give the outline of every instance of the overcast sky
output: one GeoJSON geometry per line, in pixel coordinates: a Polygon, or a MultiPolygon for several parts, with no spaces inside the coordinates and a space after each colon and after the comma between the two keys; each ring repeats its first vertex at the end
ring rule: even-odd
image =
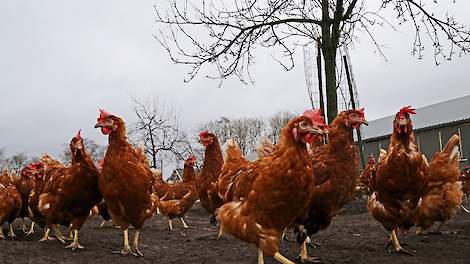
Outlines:
{"type": "MultiPolygon", "coordinates": [[[[77,1],[49,0],[2,0],[0,4],[0,148],[4,147],[8,154],[24,152],[31,156],[47,152],[57,157],[66,142],[81,128],[82,135],[93,139],[102,144],[106,144],[107,138],[93,128],[100,108],[122,117],[130,124],[133,118],[131,96],[144,97],[156,95],[168,105],[174,105],[181,115],[182,125],[190,132],[199,123],[223,116],[233,117],[252,116],[266,117],[280,110],[301,111],[309,106],[307,96],[301,49],[296,57],[296,69],[286,73],[262,49],[257,52],[257,63],[253,68],[256,84],[252,86],[246,86],[234,80],[225,82],[221,88],[216,87],[219,83],[200,77],[189,83],[182,82],[189,69],[172,63],[152,35],[156,30],[152,0],[127,1],[123,0],[77,1]]],[[[470,94],[470,57],[455,58],[451,63],[446,61],[436,67],[431,53],[422,60],[417,60],[410,55],[413,37],[409,27],[398,27],[397,33],[388,28],[376,31],[377,37],[385,47],[388,63],[374,53],[369,41],[361,36],[351,52],[351,57],[361,103],[366,109],[366,117],[371,120],[395,113],[401,106],[410,104],[418,107],[460,96],[470,94]]],[[[465,25],[470,25],[470,2],[461,0],[450,9],[465,25]]]]}

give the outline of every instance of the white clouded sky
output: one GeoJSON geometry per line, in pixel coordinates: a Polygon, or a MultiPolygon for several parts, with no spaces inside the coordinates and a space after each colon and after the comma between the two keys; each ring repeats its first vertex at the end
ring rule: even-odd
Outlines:
{"type": "MultiPolygon", "coordinates": [[[[218,88],[218,82],[205,79],[202,75],[189,83],[182,82],[189,69],[172,63],[152,35],[157,29],[154,19],[153,1],[100,0],[67,1],[53,0],[36,1],[30,0],[8,0],[0,2],[0,147],[5,147],[8,153],[24,152],[34,156],[46,152],[58,156],[64,144],[81,128],[83,135],[105,145],[107,139],[93,128],[97,117],[99,108],[103,108],[131,122],[133,117],[131,96],[144,97],[154,94],[167,104],[173,104],[180,114],[183,126],[190,132],[199,123],[223,116],[235,117],[248,116],[268,116],[280,110],[301,111],[309,106],[307,97],[301,49],[296,57],[296,67],[291,72],[284,72],[261,48],[257,53],[256,64],[253,68],[256,84],[252,86],[246,86],[235,80],[227,80],[222,87],[218,88]]],[[[361,36],[351,52],[351,57],[361,102],[366,108],[366,115],[370,120],[392,114],[401,106],[409,104],[419,107],[470,93],[470,56],[464,57],[436,66],[431,54],[427,53],[425,59],[417,60],[410,55],[413,36],[407,27],[398,27],[397,33],[389,29],[376,30],[377,38],[384,44],[388,62],[375,55],[369,41],[361,36]]],[[[470,26],[470,3],[462,0],[455,5],[449,5],[451,12],[456,14],[461,21],[470,26]]]]}

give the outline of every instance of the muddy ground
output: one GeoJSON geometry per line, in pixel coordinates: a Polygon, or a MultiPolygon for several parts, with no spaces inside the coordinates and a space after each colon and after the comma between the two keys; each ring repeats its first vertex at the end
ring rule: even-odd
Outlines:
{"type": "MultiPolygon", "coordinates": [[[[67,249],[59,241],[38,242],[43,232],[37,228],[34,236],[25,237],[21,229],[21,221],[15,221],[17,238],[0,241],[0,263],[163,263],[256,263],[256,248],[226,235],[220,240],[214,240],[217,230],[209,224],[208,216],[197,206],[188,213],[186,220],[191,229],[183,230],[180,221],[174,221],[175,232],[168,231],[166,219],[161,216],[155,216],[146,223],[141,236],[141,251],[146,255],[140,258],[132,256],[122,256],[110,253],[122,246],[122,232],[112,227],[100,229],[96,228],[101,222],[100,217],[95,217],[86,223],[80,234],[80,242],[86,249],[73,252],[67,249]]],[[[312,237],[322,245],[318,248],[309,248],[310,254],[320,256],[324,263],[450,263],[470,263],[470,214],[461,213],[444,227],[444,231],[453,231],[446,235],[409,236],[405,238],[400,236],[402,242],[416,251],[415,257],[387,253],[384,248],[388,238],[384,229],[364,211],[364,205],[356,202],[348,207],[340,216],[336,217],[329,229],[312,237]]],[[[299,251],[296,243],[284,241],[281,245],[281,252],[290,259],[294,259],[299,251]]],[[[267,258],[265,263],[276,263],[273,259],[267,258]]],[[[9,231],[4,226],[4,235],[9,231]]]]}

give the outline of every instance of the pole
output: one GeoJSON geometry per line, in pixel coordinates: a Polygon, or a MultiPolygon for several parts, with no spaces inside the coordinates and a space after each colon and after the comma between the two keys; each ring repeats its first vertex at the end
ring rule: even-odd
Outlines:
{"type": "Polygon", "coordinates": [[[320,106],[321,112],[326,121],[327,125],[329,123],[325,114],[324,99],[323,95],[322,80],[322,69],[321,50],[321,41],[320,37],[318,38],[317,39],[317,56],[316,61],[317,59],[317,69],[318,85],[320,101],[320,106]]]}
{"type": "MultiPolygon", "coordinates": [[[[356,105],[354,100],[354,96],[352,84],[349,69],[347,58],[344,54],[343,59],[346,73],[349,91],[352,108],[356,110],[356,105]]],[[[365,161],[364,152],[362,146],[362,139],[360,129],[356,129],[359,149],[360,157],[362,169],[366,168],[365,167],[365,161]]]]}

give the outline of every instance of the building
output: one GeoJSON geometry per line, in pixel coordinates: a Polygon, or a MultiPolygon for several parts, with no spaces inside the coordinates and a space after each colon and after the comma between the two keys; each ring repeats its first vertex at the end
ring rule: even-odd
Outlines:
{"type": "Polygon", "coordinates": [[[183,168],[177,168],[173,170],[171,175],[166,181],[167,183],[171,183],[180,182],[183,180],[183,176],[184,170],[183,168]]]}
{"type": "MultiPolygon", "coordinates": [[[[460,147],[461,167],[470,165],[470,95],[466,96],[435,104],[416,109],[417,114],[411,117],[415,133],[416,141],[421,152],[430,160],[434,154],[442,149],[453,134],[457,134],[461,137],[460,147]]],[[[395,114],[369,122],[369,126],[362,129],[364,156],[372,154],[377,158],[380,148],[388,149],[390,135],[393,129],[392,125],[395,114]]]]}

